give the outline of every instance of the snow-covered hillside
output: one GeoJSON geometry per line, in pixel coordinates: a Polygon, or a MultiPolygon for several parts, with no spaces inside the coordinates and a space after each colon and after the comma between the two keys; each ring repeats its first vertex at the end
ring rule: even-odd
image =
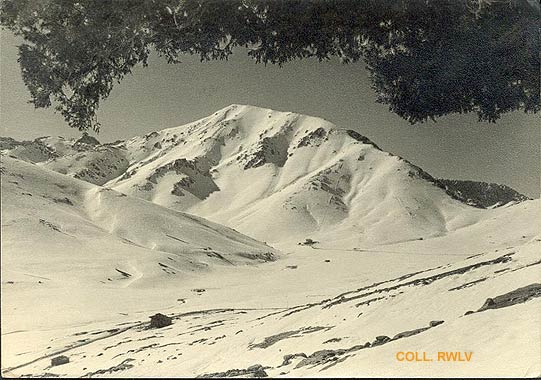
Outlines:
{"type": "MultiPolygon", "coordinates": [[[[442,184],[420,169],[401,158],[380,150],[373,142],[353,131],[339,129],[331,123],[319,118],[249,106],[232,105],[208,117],[184,126],[154,132],[122,142],[96,146],[79,142],[70,144],[65,140],[41,138],[40,142],[54,152],[55,157],[40,161],[42,166],[97,184],[103,184],[125,194],[135,196],[175,210],[185,211],[231,227],[262,241],[299,243],[309,239],[334,247],[363,248],[379,244],[436,237],[477,222],[485,213],[456,199],[467,200],[446,189],[442,184]]],[[[12,149],[8,152],[18,157],[31,156],[12,149]]]]}
{"type": "MultiPolygon", "coordinates": [[[[205,261],[215,261],[222,264],[243,263],[252,260],[272,260],[276,250],[230,229],[191,215],[164,208],[149,202],[127,196],[105,187],[99,187],[14,159],[2,157],[2,218],[5,235],[2,242],[7,250],[21,252],[14,260],[25,260],[42,247],[57,246],[57,259],[67,254],[72,258],[96,261],[100,258],[116,261],[128,251],[131,258],[137,259],[136,251],[154,251],[150,254],[156,258],[162,253],[166,260],[194,261],[195,266],[206,266],[205,261]],[[28,241],[36,241],[37,245],[29,245],[28,241]],[[110,248],[99,248],[99,244],[110,248]]],[[[34,257],[38,261],[44,257],[34,257]]]]}
{"type": "MultiPolygon", "coordinates": [[[[138,199],[127,196],[110,189],[92,185],[19,160],[2,157],[2,271],[3,289],[7,281],[15,282],[17,287],[27,288],[29,298],[45,299],[57,296],[57,290],[67,297],[66,302],[70,303],[70,296],[62,293],[77,286],[88,287],[96,292],[129,286],[144,287],[191,276],[198,272],[208,272],[209,268],[274,260],[277,254],[276,250],[228,228],[138,199]]],[[[8,329],[13,321],[9,319],[9,309],[4,309],[8,316],[3,322],[3,327],[8,329]]],[[[3,292],[3,302],[11,296],[3,292]]]]}

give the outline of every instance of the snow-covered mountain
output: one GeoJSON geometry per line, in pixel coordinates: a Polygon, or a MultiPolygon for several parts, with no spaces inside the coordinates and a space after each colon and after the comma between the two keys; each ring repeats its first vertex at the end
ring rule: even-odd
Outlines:
{"type": "Polygon", "coordinates": [[[11,155],[36,162],[45,167],[96,184],[105,185],[125,194],[135,196],[169,208],[194,214],[231,227],[257,239],[270,242],[302,242],[308,239],[328,245],[352,248],[439,236],[477,221],[484,213],[469,206],[482,204],[462,195],[448,184],[435,179],[421,169],[401,158],[381,150],[368,139],[353,131],[340,129],[324,119],[250,106],[232,105],[193,123],[110,144],[97,145],[54,138],[42,138],[26,145],[32,149],[16,146],[6,151],[11,155]]]}
{"type": "Polygon", "coordinates": [[[46,137],[27,142],[1,138],[2,252],[2,377],[198,377],[300,377],[395,377],[532,377],[541,375],[540,319],[541,279],[540,200],[517,200],[489,210],[473,206],[471,193],[460,193],[406,161],[383,151],[358,133],[339,129],[322,119],[246,106],[231,106],[195,123],[109,144],[100,144],[90,138],[75,140],[46,137]],[[173,319],[170,327],[152,328],[148,318],[159,312],[173,319]],[[432,362],[400,362],[397,353],[414,352],[432,362]],[[229,228],[274,244],[278,250],[229,228]],[[437,360],[441,351],[448,360],[437,360]]]}

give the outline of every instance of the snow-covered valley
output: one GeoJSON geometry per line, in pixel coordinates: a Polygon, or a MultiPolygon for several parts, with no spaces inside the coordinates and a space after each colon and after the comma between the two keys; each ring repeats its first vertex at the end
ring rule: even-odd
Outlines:
{"type": "Polygon", "coordinates": [[[110,144],[48,137],[25,143],[2,140],[2,370],[4,376],[178,377],[347,376],[541,376],[541,270],[540,201],[511,194],[514,200],[500,207],[481,208],[409,162],[382,150],[357,132],[342,130],[322,119],[247,106],[232,105],[200,121],[110,144]],[[472,353],[468,362],[436,360],[439,351],[472,353]],[[174,318],[170,327],[149,328],[149,317],[158,312],[174,318]],[[399,361],[398,352],[419,352],[434,361],[399,361]],[[51,359],[63,355],[70,359],[66,364],[51,367],[51,359]]]}

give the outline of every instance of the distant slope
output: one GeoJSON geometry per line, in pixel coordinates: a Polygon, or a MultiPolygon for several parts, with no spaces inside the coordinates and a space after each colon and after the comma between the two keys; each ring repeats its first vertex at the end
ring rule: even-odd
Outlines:
{"type": "Polygon", "coordinates": [[[446,190],[450,194],[456,198],[461,200],[466,203],[471,204],[477,207],[485,208],[496,207],[507,204],[510,202],[521,202],[530,199],[526,196],[505,185],[475,181],[442,179],[437,180],[446,190]]]}
{"type": "Polygon", "coordinates": [[[101,185],[125,172],[129,164],[123,151],[109,144],[101,144],[95,139],[86,135],[78,140],[70,139],[65,139],[61,137],[43,137],[30,141],[19,142],[10,138],[0,137],[0,150],[4,155],[41,165],[47,168],[94,184],[101,185]]]}
{"type": "Polygon", "coordinates": [[[65,176],[29,163],[7,157],[2,157],[2,273],[9,271],[65,282],[74,281],[83,283],[125,286],[138,281],[164,281],[182,278],[183,274],[206,270],[216,265],[230,265],[272,260],[277,251],[272,248],[232,230],[200,218],[173,211],[151,203],[65,176]]]}

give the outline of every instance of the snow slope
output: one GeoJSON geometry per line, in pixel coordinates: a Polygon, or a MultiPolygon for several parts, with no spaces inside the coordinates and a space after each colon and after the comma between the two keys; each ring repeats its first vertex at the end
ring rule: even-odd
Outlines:
{"type": "MultiPolygon", "coordinates": [[[[171,306],[157,309],[173,318],[173,326],[157,329],[149,329],[148,316],[158,311],[141,288],[130,295],[139,302],[139,309],[130,310],[118,317],[81,324],[73,323],[25,330],[5,329],[3,359],[4,375],[118,377],[240,376],[331,377],[341,376],[418,377],[532,377],[541,375],[541,321],[539,312],[541,292],[540,264],[541,238],[539,231],[540,201],[528,201],[494,215],[494,223],[485,223],[472,232],[435,239],[431,246],[408,248],[408,244],[425,244],[431,241],[402,243],[403,247],[382,245],[378,251],[346,251],[300,247],[281,260],[259,266],[225,267],[226,271],[213,271],[211,275],[192,278],[189,284],[176,284],[174,293],[165,283],[159,285],[160,297],[171,306]],[[480,234],[493,235],[504,222],[507,228],[493,245],[485,243],[483,249],[471,251],[467,247],[480,234]],[[470,362],[445,362],[436,360],[439,350],[470,355],[470,362]],[[419,352],[432,362],[399,362],[395,356],[402,351],[419,352]],[[50,359],[61,354],[69,356],[69,364],[51,367],[50,359]],[[207,290],[201,295],[189,296],[188,286],[207,290]],[[175,302],[178,295],[188,295],[187,302],[175,302]]],[[[125,305],[111,305],[115,311],[125,311],[125,305]]]]}

